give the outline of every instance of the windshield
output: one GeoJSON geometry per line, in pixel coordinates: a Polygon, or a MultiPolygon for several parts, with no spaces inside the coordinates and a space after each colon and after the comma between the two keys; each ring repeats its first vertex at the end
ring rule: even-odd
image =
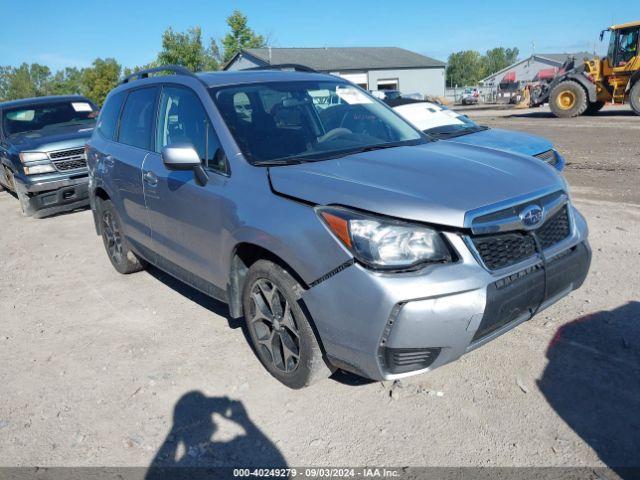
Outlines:
{"type": "Polygon", "coordinates": [[[2,123],[4,132],[7,137],[26,132],[45,130],[66,125],[74,125],[78,124],[83,125],[93,126],[97,112],[92,104],[87,101],[80,100],[71,102],[51,103],[31,105],[3,110],[2,123]]]}
{"type": "Polygon", "coordinates": [[[465,116],[455,112],[443,106],[425,102],[415,103],[395,107],[396,111],[420,130],[436,138],[449,138],[479,131],[488,128],[479,125],[465,116]]]}
{"type": "Polygon", "coordinates": [[[350,84],[329,81],[319,82],[298,81],[294,82],[270,82],[212,89],[212,96],[233,136],[247,159],[254,164],[289,163],[334,158],[361,151],[427,142],[426,138],[377,100],[350,84]]]}

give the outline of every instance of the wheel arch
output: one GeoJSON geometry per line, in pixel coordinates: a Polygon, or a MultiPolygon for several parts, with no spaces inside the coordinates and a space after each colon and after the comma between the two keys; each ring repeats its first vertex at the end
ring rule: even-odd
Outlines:
{"type": "Polygon", "coordinates": [[[280,266],[284,269],[301,285],[303,289],[309,289],[308,285],[290,264],[290,263],[271,250],[252,242],[244,241],[239,243],[233,248],[230,261],[229,276],[227,287],[227,291],[230,315],[233,318],[239,318],[243,316],[242,297],[245,278],[250,267],[259,260],[268,260],[280,266]]]}
{"type": "Polygon", "coordinates": [[[97,186],[93,191],[90,197],[90,203],[92,211],[94,223],[95,230],[97,235],[101,235],[100,223],[99,212],[101,202],[111,200],[111,198],[106,190],[101,186],[97,186]]]}

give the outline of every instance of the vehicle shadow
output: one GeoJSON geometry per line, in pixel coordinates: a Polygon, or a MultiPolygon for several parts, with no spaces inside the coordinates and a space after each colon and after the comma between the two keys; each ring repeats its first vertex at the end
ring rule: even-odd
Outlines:
{"type": "MultiPolygon", "coordinates": [[[[605,109],[593,115],[586,115],[587,118],[608,117],[635,117],[636,115],[631,109],[627,110],[610,110],[605,109]]],[[[515,113],[508,116],[508,118],[547,118],[558,119],[555,115],[549,111],[541,111],[537,112],[515,113]]]]}
{"type": "Polygon", "coordinates": [[[231,329],[242,328],[244,324],[243,320],[230,317],[228,306],[224,303],[217,300],[210,296],[205,294],[152,265],[148,265],[145,270],[154,278],[178,293],[213,313],[226,319],[228,324],[231,329]]]}
{"type": "Polygon", "coordinates": [[[640,468],[640,302],[632,301],[611,311],[603,311],[579,318],[559,328],[548,347],[546,354],[549,361],[537,385],[558,414],[598,455],[607,466],[617,471],[622,478],[629,478],[629,467],[640,468]]]}
{"type": "Polygon", "coordinates": [[[208,397],[198,391],[191,391],[182,396],[176,404],[174,410],[172,427],[153,459],[144,480],[153,480],[171,478],[195,479],[200,478],[221,478],[214,468],[227,467],[235,467],[286,468],[286,461],[278,449],[258,427],[251,421],[242,402],[225,397],[208,397]],[[221,421],[226,424],[233,423],[228,429],[244,431],[229,440],[214,440],[215,436],[229,437],[229,433],[222,428],[221,421]]]}

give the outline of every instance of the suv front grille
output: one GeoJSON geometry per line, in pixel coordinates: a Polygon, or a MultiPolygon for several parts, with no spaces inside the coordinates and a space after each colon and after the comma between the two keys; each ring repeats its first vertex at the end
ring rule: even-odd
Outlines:
{"type": "Polygon", "coordinates": [[[49,156],[58,171],[67,171],[87,168],[87,163],[84,148],[80,147],[80,148],[71,149],[58,151],[49,153],[49,156]]]}
{"type": "Polygon", "coordinates": [[[493,235],[485,235],[472,237],[471,239],[478,253],[486,267],[491,270],[496,270],[513,265],[530,257],[536,253],[536,244],[533,236],[537,237],[543,250],[550,248],[569,236],[570,228],[568,206],[564,205],[558,212],[546,220],[544,224],[537,229],[529,233],[515,232],[502,233],[493,235]]]}
{"type": "Polygon", "coordinates": [[[558,243],[570,235],[570,226],[567,206],[565,204],[562,209],[549,219],[540,227],[534,232],[544,250],[558,243]]]}
{"type": "Polygon", "coordinates": [[[535,154],[534,157],[538,158],[553,166],[555,166],[557,162],[557,158],[555,154],[554,150],[547,150],[549,151],[542,152],[538,154],[535,154]]]}

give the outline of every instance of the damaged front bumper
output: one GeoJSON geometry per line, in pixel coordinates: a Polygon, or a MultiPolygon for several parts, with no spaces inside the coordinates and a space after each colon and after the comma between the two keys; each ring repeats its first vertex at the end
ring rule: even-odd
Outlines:
{"type": "Polygon", "coordinates": [[[89,205],[88,176],[86,172],[73,173],[75,174],[62,175],[58,173],[35,175],[14,175],[14,186],[20,200],[23,211],[27,216],[35,215],[41,217],[85,207],[89,205]]]}
{"type": "Polygon", "coordinates": [[[577,288],[583,283],[589,268],[591,256],[586,222],[574,208],[572,235],[544,254],[546,259],[536,256],[499,274],[489,271],[478,262],[462,234],[447,232],[446,236],[461,258],[453,264],[429,266],[417,272],[393,274],[370,271],[357,263],[340,270],[305,291],[302,298],[315,324],[330,362],[336,366],[375,380],[389,380],[428,371],[450,362],[515,327],[577,288]]]}

